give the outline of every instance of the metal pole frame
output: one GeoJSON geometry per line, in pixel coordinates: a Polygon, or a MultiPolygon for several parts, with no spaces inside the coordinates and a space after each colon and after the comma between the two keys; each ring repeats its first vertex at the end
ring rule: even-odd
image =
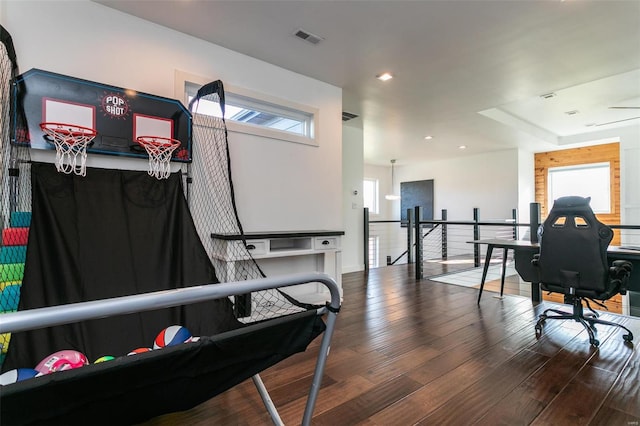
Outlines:
{"type": "Polygon", "coordinates": [[[407,222],[408,220],[407,229],[407,263],[410,264],[414,263],[414,258],[412,249],[413,245],[413,239],[414,233],[413,235],[414,223],[414,212],[410,207],[407,211],[407,222]]]}
{"type": "MultiPolygon", "coordinates": [[[[324,273],[305,273],[226,283],[217,283],[106,299],[40,308],[3,314],[0,324],[0,334],[30,330],[88,320],[184,305],[232,296],[245,293],[315,282],[325,285],[330,291],[331,301],[317,310],[317,315],[327,315],[326,326],[320,346],[312,383],[305,408],[302,425],[309,426],[320,388],[338,313],[341,305],[339,289],[334,279],[324,273]]],[[[260,378],[254,380],[265,405],[275,423],[279,415],[260,378]]]]}
{"type": "Polygon", "coordinates": [[[414,229],[415,233],[415,276],[416,280],[421,280],[423,277],[423,241],[421,233],[422,207],[420,206],[414,206],[415,215],[414,213],[415,225],[414,229]]]}
{"type": "Polygon", "coordinates": [[[363,241],[364,268],[367,273],[370,269],[369,258],[369,228],[370,224],[369,223],[369,208],[365,207],[363,211],[364,224],[363,241]]]}
{"type": "MultiPolygon", "coordinates": [[[[442,260],[448,260],[448,253],[447,249],[448,245],[447,224],[443,223],[441,226],[441,254],[442,260]]],[[[444,223],[448,220],[448,214],[447,209],[441,209],[441,218],[444,223]]]]}
{"type": "MultiPolygon", "coordinates": [[[[473,230],[473,240],[480,240],[480,231],[478,223],[479,221],[479,208],[473,208],[473,219],[474,223],[473,230]]],[[[480,267],[480,253],[478,244],[474,244],[474,267],[480,267]]]]}

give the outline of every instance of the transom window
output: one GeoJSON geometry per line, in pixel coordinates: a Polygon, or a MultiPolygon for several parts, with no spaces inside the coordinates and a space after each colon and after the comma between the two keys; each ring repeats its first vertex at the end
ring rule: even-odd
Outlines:
{"type": "MultiPolygon", "coordinates": [[[[235,88],[231,89],[227,88],[225,92],[225,118],[229,130],[237,132],[257,135],[271,138],[312,145],[317,145],[317,133],[316,128],[317,112],[313,109],[283,101],[276,102],[260,98],[258,94],[254,94],[242,89],[235,88]]],[[[198,113],[217,117],[221,117],[221,111],[217,103],[205,100],[201,100],[198,106],[198,113]]],[[[185,81],[186,100],[188,104],[195,96],[201,85],[189,81],[185,81]]]]}

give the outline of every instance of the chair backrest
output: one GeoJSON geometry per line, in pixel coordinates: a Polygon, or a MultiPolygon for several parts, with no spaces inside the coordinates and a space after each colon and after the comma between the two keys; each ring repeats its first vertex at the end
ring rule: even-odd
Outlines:
{"type": "Polygon", "coordinates": [[[608,276],[607,248],[613,237],[613,231],[609,227],[598,221],[589,205],[590,197],[586,198],[574,196],[557,198],[547,218],[540,227],[540,254],[538,260],[538,264],[540,275],[540,282],[548,287],[558,287],[590,290],[597,292],[604,292],[609,281],[608,276]]]}

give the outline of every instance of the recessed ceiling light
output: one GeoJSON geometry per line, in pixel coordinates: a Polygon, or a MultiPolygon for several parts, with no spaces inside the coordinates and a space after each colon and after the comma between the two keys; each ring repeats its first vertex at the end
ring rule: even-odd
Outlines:
{"type": "Polygon", "coordinates": [[[579,111],[577,110],[573,110],[569,111],[566,111],[565,114],[568,115],[575,115],[579,113],[579,111]]]}
{"type": "Polygon", "coordinates": [[[382,81],[387,81],[393,78],[393,77],[390,73],[386,72],[382,74],[376,76],[376,78],[382,81]]]}
{"type": "Polygon", "coordinates": [[[433,136],[429,135],[428,135],[424,137],[425,140],[429,140],[433,139],[433,136]]]}
{"type": "Polygon", "coordinates": [[[467,146],[465,145],[461,145],[457,147],[462,150],[463,150],[467,148],[467,146]]]}

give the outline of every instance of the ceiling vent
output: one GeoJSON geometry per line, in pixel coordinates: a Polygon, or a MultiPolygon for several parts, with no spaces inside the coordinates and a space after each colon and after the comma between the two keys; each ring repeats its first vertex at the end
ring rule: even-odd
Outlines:
{"type": "Polygon", "coordinates": [[[299,28],[294,32],[294,36],[295,36],[310,43],[315,45],[319,43],[320,41],[324,40],[322,37],[315,35],[307,31],[300,28],[299,28]]]}
{"type": "Polygon", "coordinates": [[[358,115],[351,113],[343,111],[342,114],[342,121],[348,121],[358,117],[358,115]]]}
{"type": "Polygon", "coordinates": [[[540,95],[540,98],[545,99],[549,99],[553,98],[557,96],[555,93],[551,92],[549,93],[545,93],[547,94],[540,95]]]}

